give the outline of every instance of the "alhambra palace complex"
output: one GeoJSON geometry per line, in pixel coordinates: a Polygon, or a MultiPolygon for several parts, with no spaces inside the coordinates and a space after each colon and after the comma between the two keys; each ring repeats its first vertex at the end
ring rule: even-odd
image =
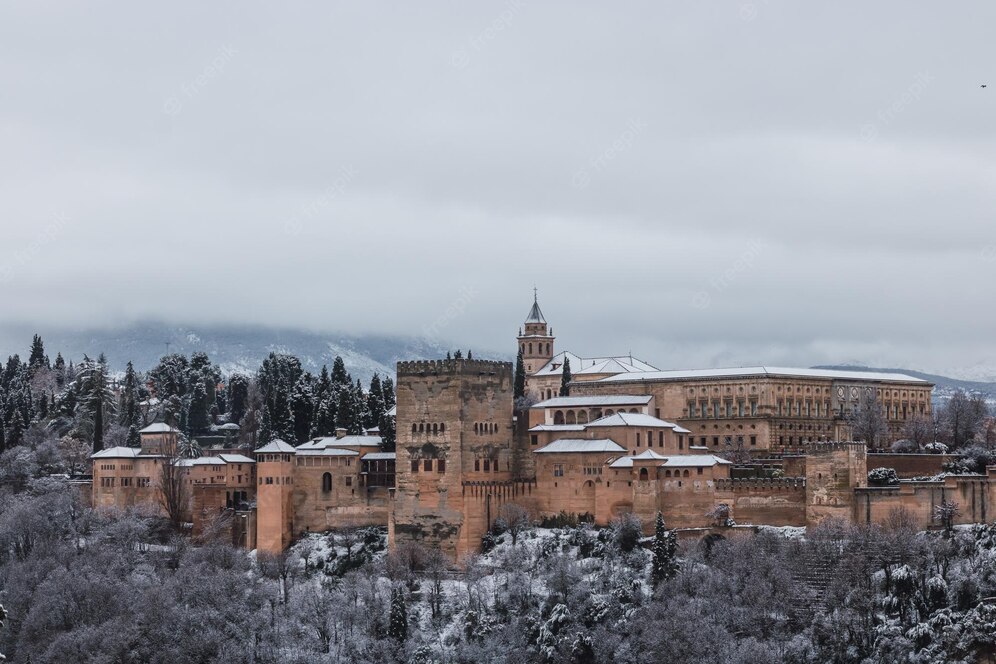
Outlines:
{"type": "MultiPolygon", "coordinates": [[[[887,417],[890,444],[912,416],[930,416],[932,384],[905,375],[763,367],[665,372],[631,357],[583,358],[556,350],[554,335],[535,300],[518,336],[532,407],[515,412],[512,363],[471,359],[399,362],[397,366],[396,452],[382,452],[378,435],[328,437],[295,447],[278,439],[252,452],[233,450],[177,462],[189,490],[186,497],[195,535],[219,514],[228,515],[233,543],[271,553],[281,552],[304,533],[351,526],[387,525],[391,545],[412,541],[441,548],[455,560],[476,549],[506,503],[522,506],[535,518],[563,513],[585,516],[604,526],[620,513],[633,512],[651,529],[658,510],[672,528],[705,529],[715,526],[714,510],[725,503],[737,524],[809,526],[831,516],[862,523],[883,521],[893,508],[905,507],[927,528],[936,526],[934,507],[947,500],[959,504],[958,523],[983,522],[996,516],[996,466],[985,475],[960,475],[932,481],[905,480],[892,487],[867,487],[868,467],[894,467],[905,477],[930,474],[912,467],[926,455],[869,454],[864,442],[849,442],[848,416],[862,394],[872,390],[887,417]],[[742,478],[721,452],[749,453],[757,464],[782,470],[776,478],[742,478]],[[557,397],[566,360],[573,371],[569,397],[557,397]]],[[[160,452],[178,433],[162,423],[142,430],[142,448],[112,448],[93,455],[93,504],[124,507],[140,503],[159,504],[160,452]]]]}

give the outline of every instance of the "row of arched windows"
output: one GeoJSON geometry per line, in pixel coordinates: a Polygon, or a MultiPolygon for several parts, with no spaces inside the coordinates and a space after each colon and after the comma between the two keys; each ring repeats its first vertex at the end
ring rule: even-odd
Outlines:
{"type": "Polygon", "coordinates": [[[445,423],[413,423],[411,430],[413,434],[418,433],[440,434],[445,433],[445,423]]]}
{"type": "Polygon", "coordinates": [[[488,422],[489,423],[474,423],[474,432],[478,434],[492,434],[497,433],[499,428],[497,424],[488,422]]]}
{"type": "MultiPolygon", "coordinates": [[[[550,342],[538,342],[536,345],[536,353],[550,355],[550,342]]],[[[533,343],[529,342],[528,344],[524,343],[521,344],[521,351],[523,355],[529,354],[533,354],[533,343]]]]}

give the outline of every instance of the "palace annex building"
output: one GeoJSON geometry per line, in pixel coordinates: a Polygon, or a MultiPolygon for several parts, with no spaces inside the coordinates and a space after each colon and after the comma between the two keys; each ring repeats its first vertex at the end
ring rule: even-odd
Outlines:
{"type": "Polygon", "coordinates": [[[396,450],[385,451],[377,434],[320,438],[296,445],[276,439],[255,450],[221,450],[197,459],[172,460],[164,453],[179,433],[160,423],[141,431],[142,448],[109,448],[93,455],[92,504],[113,507],[162,503],[161,464],[174,464],[187,487],[185,510],[196,534],[222,521],[235,544],[277,554],[306,533],[345,527],[386,525],[392,547],[408,541],[441,549],[455,561],[479,549],[484,536],[508,504],[527,510],[533,520],[566,513],[604,526],[622,513],[634,513],[650,530],[659,511],[671,527],[692,531],[717,527],[717,513],[743,524],[807,526],[832,516],[859,523],[881,522],[897,506],[908,509],[924,528],[937,527],[934,507],[946,501],[959,503],[958,523],[984,522],[996,514],[996,466],[979,475],[950,475],[941,480],[902,480],[898,486],[870,487],[867,482],[869,468],[900,466],[901,455],[883,453],[914,417],[931,417],[931,383],[901,374],[765,367],[667,372],[629,356],[585,358],[560,350],[536,299],[516,337],[524,375],[524,394],[517,399],[513,363],[473,359],[401,361],[397,364],[396,450]],[[855,441],[849,422],[861,404],[873,403],[884,414],[885,433],[872,441],[855,441]],[[560,396],[565,364],[570,367],[568,395],[560,396]]]}

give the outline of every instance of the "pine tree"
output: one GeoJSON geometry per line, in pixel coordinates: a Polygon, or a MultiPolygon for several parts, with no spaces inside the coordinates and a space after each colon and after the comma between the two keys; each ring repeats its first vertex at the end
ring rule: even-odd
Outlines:
{"type": "Polygon", "coordinates": [[[326,397],[318,406],[312,425],[311,437],[319,437],[332,436],[335,432],[335,422],[334,413],[331,409],[331,397],[326,397]]]}
{"type": "Polygon", "coordinates": [[[514,379],[514,398],[518,399],[525,396],[526,376],[521,349],[517,355],[514,379]]]}
{"type": "Polygon", "coordinates": [[[395,586],[392,591],[389,622],[388,635],[400,642],[406,641],[408,634],[408,625],[407,608],[403,589],[395,586]]]}
{"type": "Polygon", "coordinates": [[[229,421],[237,423],[241,422],[248,408],[249,394],[249,378],[241,374],[233,374],[228,381],[227,390],[227,401],[229,421]]]}
{"type": "Polygon", "coordinates": [[[8,447],[12,448],[23,443],[23,438],[26,427],[23,418],[19,412],[15,411],[12,416],[6,439],[6,443],[8,447]]]}
{"type": "Polygon", "coordinates": [[[569,357],[565,354],[560,391],[558,396],[569,396],[569,385],[572,379],[569,357]]]}
{"type": "Polygon", "coordinates": [[[129,428],[126,441],[126,446],[133,448],[141,447],[141,437],[137,426],[132,424],[129,428]]]}
{"type": "Polygon", "coordinates": [[[463,359],[463,355],[461,350],[457,349],[453,355],[453,359],[463,359]]]}
{"type": "Polygon", "coordinates": [[[292,415],[293,438],[287,442],[296,441],[300,443],[306,442],[311,432],[315,406],[312,384],[313,378],[312,374],[306,373],[296,384],[289,400],[289,405],[292,415]]]}
{"type": "Polygon", "coordinates": [[[105,358],[102,354],[96,362],[85,357],[75,384],[80,396],[79,408],[80,414],[91,430],[93,447],[93,451],[97,452],[103,449],[103,436],[109,416],[114,410],[115,406],[113,393],[111,389],[105,358]]]}
{"type": "Polygon", "coordinates": [[[2,411],[0,411],[0,454],[6,451],[7,447],[5,429],[4,423],[2,415],[2,411]]]}
{"type": "Polygon", "coordinates": [[[470,360],[474,359],[473,358],[472,355],[472,351],[468,349],[467,355],[467,359],[470,360]]]}
{"type": "Polygon", "coordinates": [[[364,424],[365,428],[379,427],[381,419],[386,409],[385,407],[382,384],[379,375],[375,373],[371,379],[370,385],[366,399],[366,418],[364,424]]]}
{"type": "Polygon", "coordinates": [[[676,533],[672,530],[667,530],[662,514],[658,512],[656,517],[654,542],[652,551],[651,582],[654,587],[674,577],[678,570],[676,554],[677,550],[676,533]]]}
{"type": "Polygon", "coordinates": [[[340,387],[347,384],[351,384],[352,380],[345,368],[344,362],[340,356],[336,356],[334,360],[331,378],[333,385],[340,387]]]}
{"type": "Polygon", "coordinates": [[[449,360],[453,359],[451,354],[450,351],[447,351],[445,360],[449,360]]]}
{"type": "Polygon", "coordinates": [[[45,365],[45,357],[44,346],[41,338],[39,335],[35,334],[33,338],[28,364],[31,369],[34,370],[45,365]]]}

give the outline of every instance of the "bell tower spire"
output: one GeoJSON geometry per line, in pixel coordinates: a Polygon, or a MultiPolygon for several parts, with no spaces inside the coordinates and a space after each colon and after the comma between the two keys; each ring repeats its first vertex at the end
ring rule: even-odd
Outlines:
{"type": "Polygon", "coordinates": [[[527,376],[534,374],[547,364],[554,355],[554,339],[538,303],[538,289],[534,286],[534,301],[528,313],[518,337],[519,351],[522,355],[527,376]]]}

